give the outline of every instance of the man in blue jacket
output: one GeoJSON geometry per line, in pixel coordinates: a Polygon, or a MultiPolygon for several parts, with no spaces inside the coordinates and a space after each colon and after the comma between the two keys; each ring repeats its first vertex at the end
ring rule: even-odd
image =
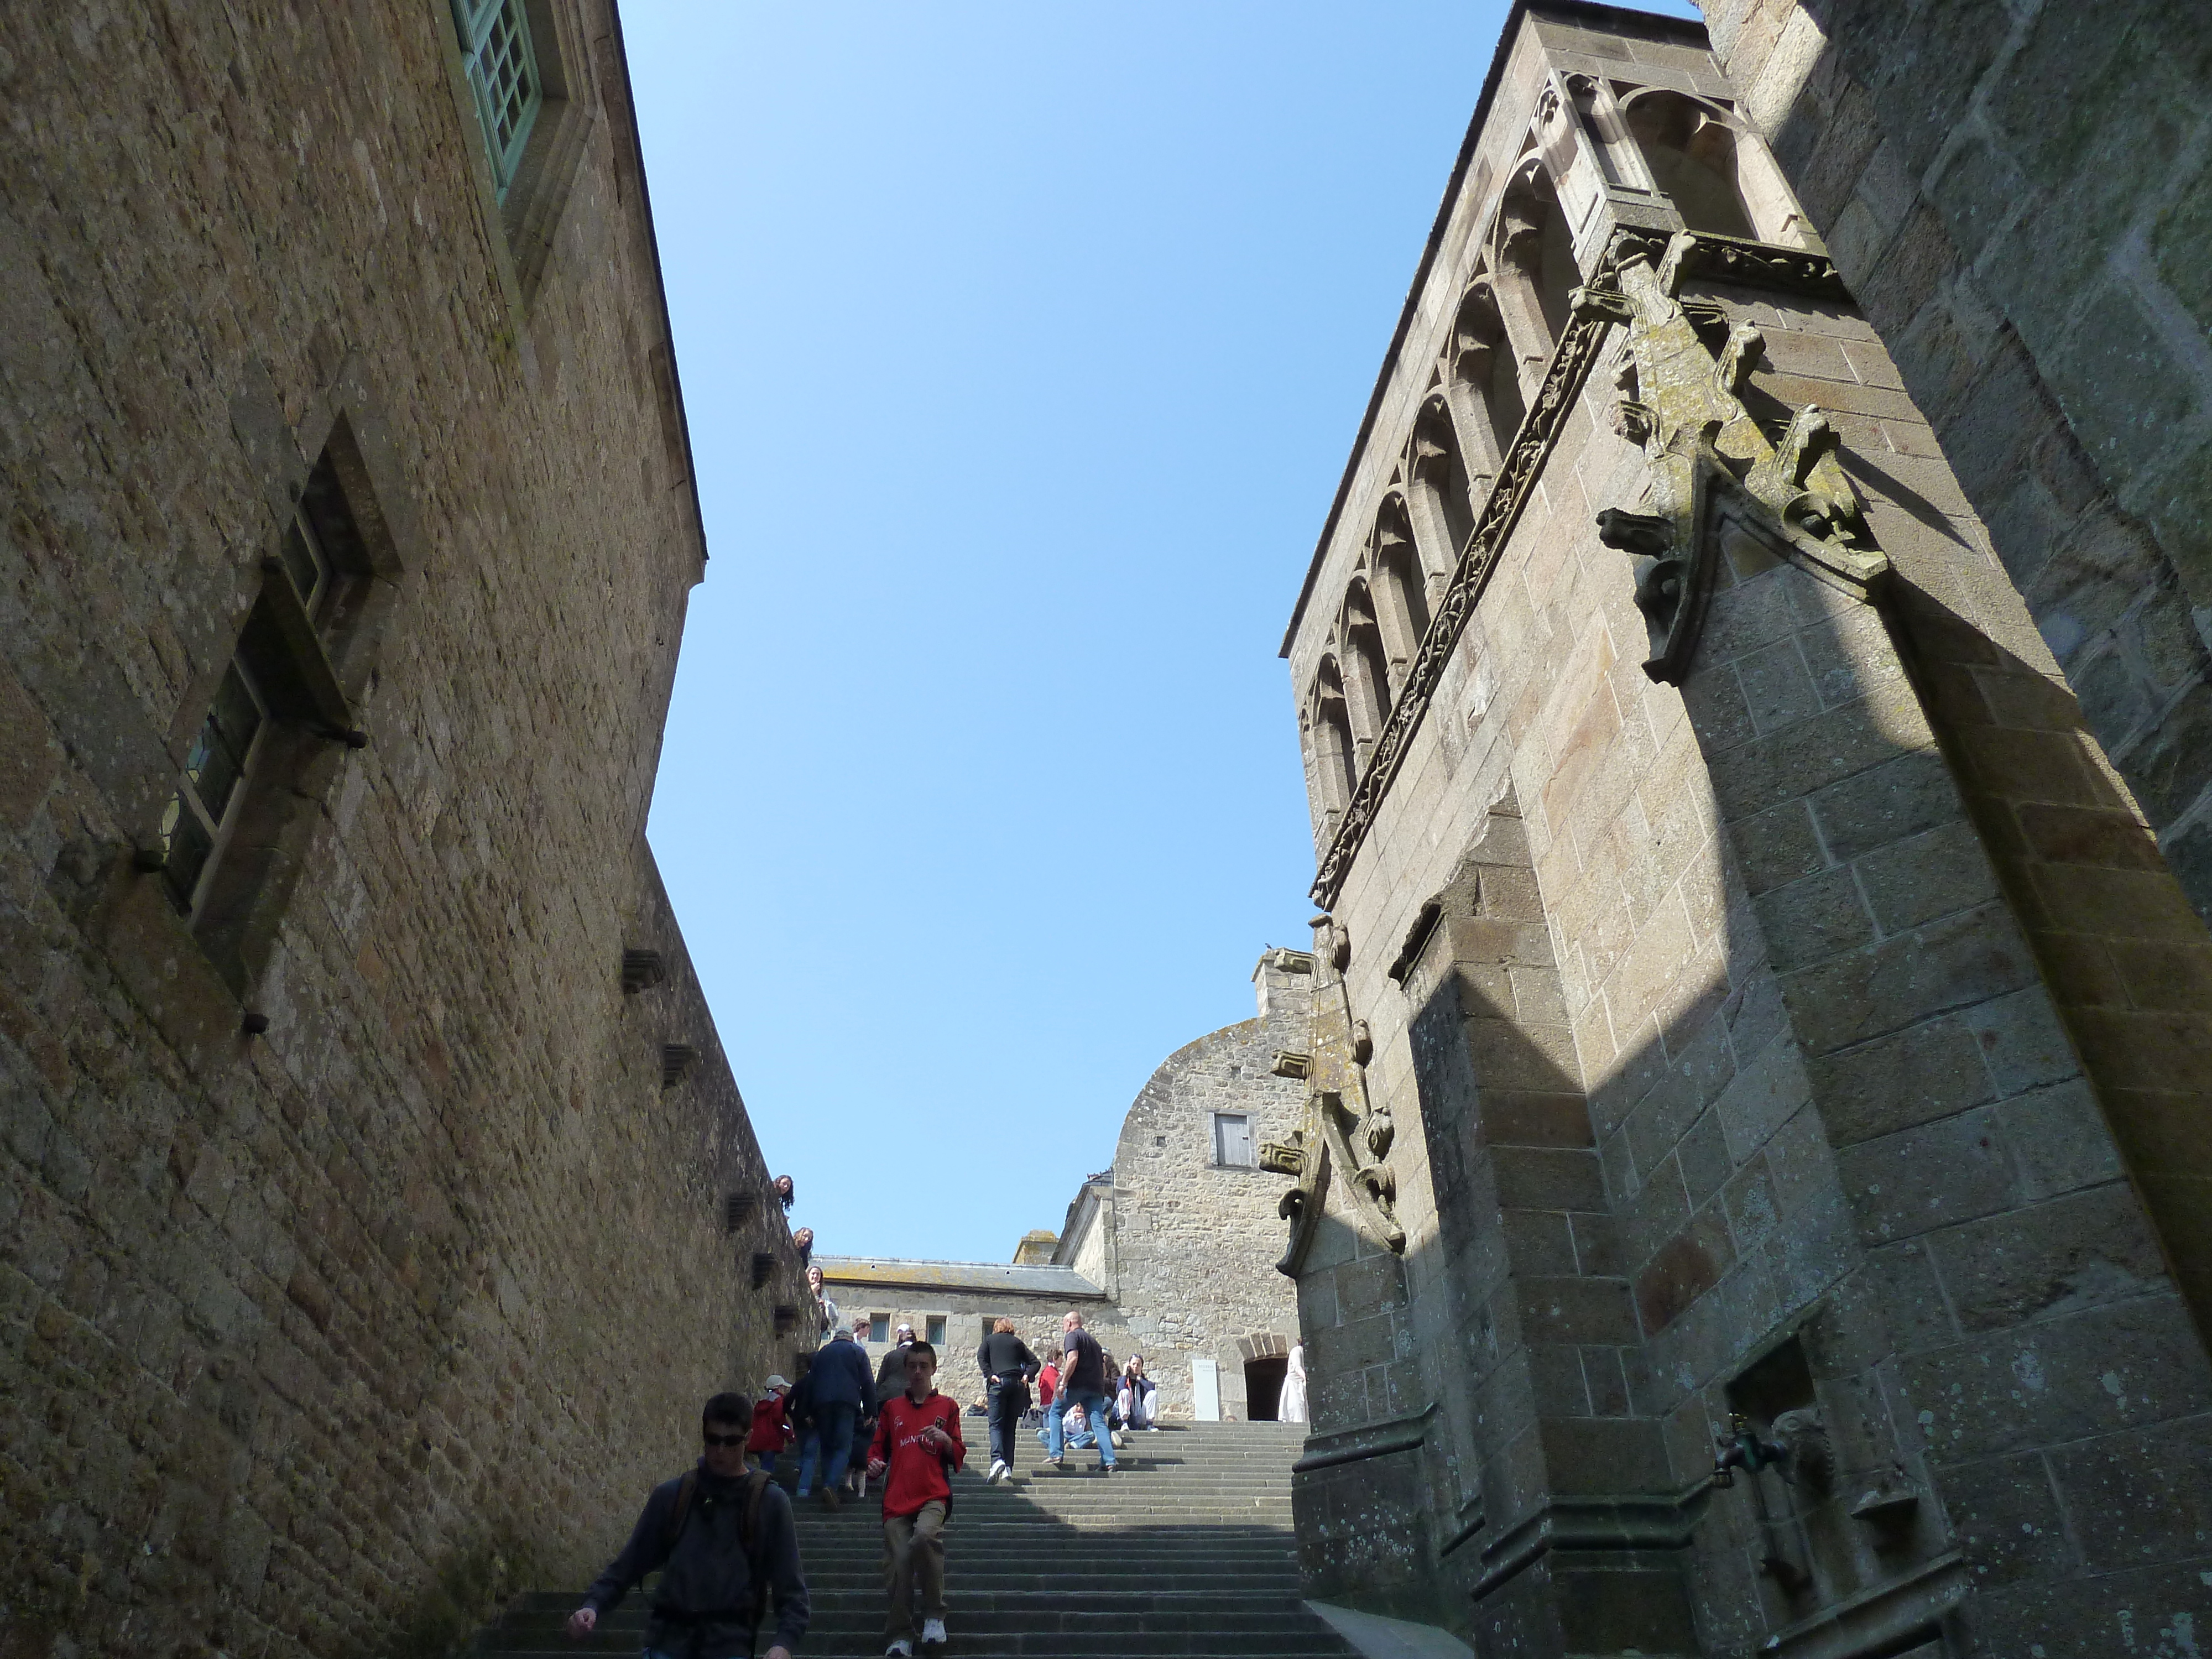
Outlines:
{"type": "MultiPolygon", "coordinates": [[[[815,1446],[819,1444],[823,1462],[820,1500],[827,1510],[839,1508],[838,1489],[842,1486],[852,1452],[856,1419],[870,1414],[866,1407],[873,1403],[874,1374],[863,1348],[842,1330],[815,1355],[805,1382],[811,1385],[811,1411],[817,1432],[802,1452],[797,1496],[806,1498],[813,1482],[815,1446]]],[[[859,1320],[853,1328],[856,1332],[866,1328],[866,1320],[859,1320]]]]}
{"type": "Polygon", "coordinates": [[[811,1610],[789,1501],[763,1474],[749,1476],[744,1463],[752,1402],[741,1394],[719,1394],[708,1401],[702,1414],[703,1454],[694,1473],[665,1482],[653,1490],[627,1546],[595,1582],[567,1623],[571,1638],[582,1640],[647,1573],[660,1570],[643,1643],[647,1659],[752,1659],[756,1632],[772,1595],[776,1619],[774,1640],[763,1659],[786,1659],[809,1625],[811,1610]]]}

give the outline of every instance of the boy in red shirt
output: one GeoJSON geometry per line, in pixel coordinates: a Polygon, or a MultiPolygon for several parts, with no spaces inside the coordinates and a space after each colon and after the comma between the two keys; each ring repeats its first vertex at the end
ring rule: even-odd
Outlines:
{"type": "Polygon", "coordinates": [[[867,1467],[871,1477],[885,1476],[883,1507],[885,1541],[884,1574],[888,1601],[886,1656],[914,1655],[913,1588],[918,1571],[923,1602],[922,1645],[940,1650],[946,1638],[942,1532],[950,1507],[949,1473],[965,1462],[958,1405],[933,1388],[938,1358],[930,1344],[917,1341],[905,1350],[906,1390],[883,1406],[867,1467]]]}

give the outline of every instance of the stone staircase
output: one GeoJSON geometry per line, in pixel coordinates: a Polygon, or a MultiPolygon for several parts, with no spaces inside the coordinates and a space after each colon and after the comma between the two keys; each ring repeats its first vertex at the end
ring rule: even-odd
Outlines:
{"type": "MultiPolygon", "coordinates": [[[[946,1532],[949,1655],[959,1659],[1012,1659],[1020,1656],[1274,1656],[1288,1659],[1352,1655],[1355,1650],[1300,1601],[1291,1534],[1289,1471],[1302,1446],[1303,1427],[1267,1424],[1178,1425],[1131,1436],[1110,1478],[1095,1472],[1096,1452],[1071,1452],[1063,1470],[1047,1469],[1032,1431],[1018,1451],[1015,1482],[994,1488],[981,1479],[989,1460],[982,1419],[967,1417],[970,1468],[955,1478],[953,1513],[946,1532]]],[[[879,1500],[873,1493],[830,1515],[811,1500],[799,1506],[800,1543],[814,1608],[811,1629],[798,1651],[807,1659],[880,1655],[884,1649],[879,1500]]],[[[524,1595],[479,1639],[482,1649],[514,1656],[577,1656],[559,1627],[577,1599],[572,1591],[524,1595]]],[[[635,1654],[640,1648],[647,1595],[631,1595],[588,1647],[635,1654]]]]}

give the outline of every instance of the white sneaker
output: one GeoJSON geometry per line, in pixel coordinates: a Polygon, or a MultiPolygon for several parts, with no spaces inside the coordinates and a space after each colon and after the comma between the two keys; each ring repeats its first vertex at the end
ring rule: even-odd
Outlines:
{"type": "Polygon", "coordinates": [[[921,1639],[925,1645],[931,1644],[943,1645],[947,1639],[944,1620],[940,1618],[928,1618],[924,1620],[921,1639]]]}
{"type": "Polygon", "coordinates": [[[891,1642],[885,1650],[885,1656],[899,1656],[901,1659],[913,1659],[914,1650],[911,1643],[902,1638],[891,1642]]]}
{"type": "Polygon", "coordinates": [[[1012,1473],[1004,1460],[994,1460],[987,1476],[987,1484],[1000,1484],[1012,1473]]]}
{"type": "Polygon", "coordinates": [[[1124,1447],[1127,1444],[1127,1434],[1123,1431],[1117,1430],[1112,1431],[1111,1437],[1113,1443],[1117,1449],[1124,1447]]]}

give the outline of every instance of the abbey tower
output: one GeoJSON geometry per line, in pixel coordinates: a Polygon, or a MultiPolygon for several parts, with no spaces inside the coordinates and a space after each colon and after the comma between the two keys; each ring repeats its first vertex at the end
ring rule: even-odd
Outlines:
{"type": "MultiPolygon", "coordinates": [[[[2075,465],[2071,508],[1990,520],[1953,463],[2019,439],[2048,481],[2073,465],[2053,432],[1950,392],[1936,430],[1859,289],[1900,319],[1902,271],[1930,239],[1876,237],[1863,202],[1819,173],[1856,94],[1821,52],[1829,7],[1726,6],[1740,85],[1697,26],[1597,5],[1535,0],[1511,15],[1285,638],[1315,828],[1317,984],[1306,1124],[1270,1161],[1283,1172],[1316,1415],[1297,1486],[1301,1555],[1313,1593],[1455,1626],[1491,1654],[2095,1654],[2205,1616],[2212,1248],[2203,1226],[2212,1063],[2212,942],[2154,832],[2185,851],[2192,808],[2162,737],[2085,717],[2074,690],[2144,664],[2068,627],[2058,590],[2095,535],[2154,540],[2075,465]],[[1772,127],[1820,194],[1816,219],[1765,133],[1772,127]]],[[[1854,10],[1861,69],[1885,51],[1854,10]]]]}

